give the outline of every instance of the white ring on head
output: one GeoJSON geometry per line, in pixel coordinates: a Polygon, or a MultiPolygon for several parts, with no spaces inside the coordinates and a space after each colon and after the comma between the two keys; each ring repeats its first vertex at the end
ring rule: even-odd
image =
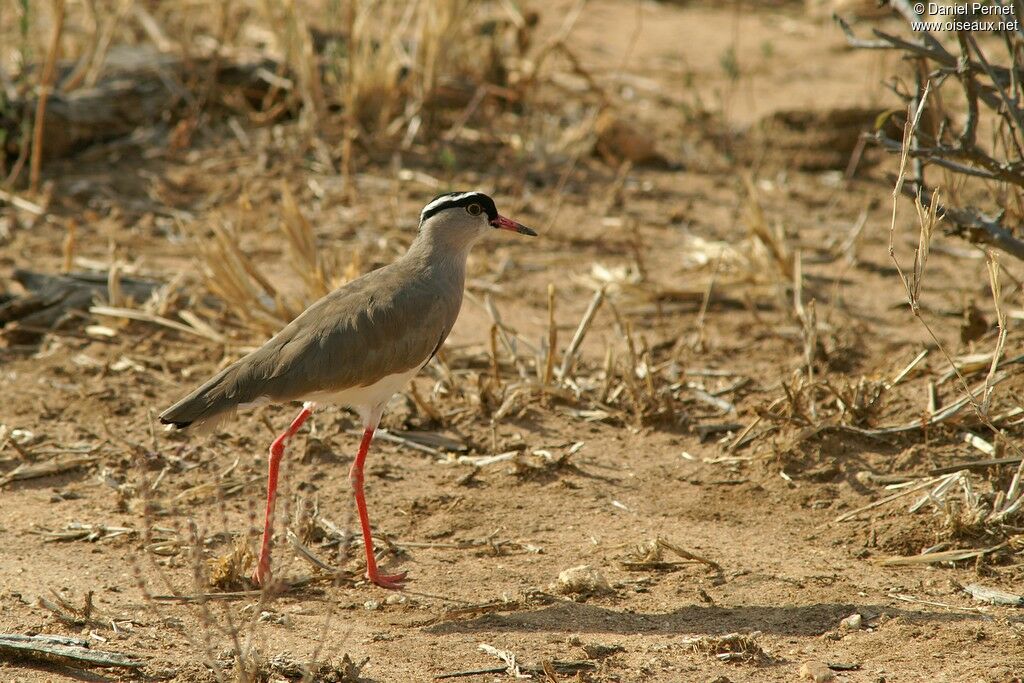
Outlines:
{"type": "Polygon", "coordinates": [[[439,206],[451,202],[457,202],[472,196],[477,196],[483,194],[477,191],[471,191],[452,195],[445,195],[427,204],[421,212],[421,215],[426,213],[439,206]]]}

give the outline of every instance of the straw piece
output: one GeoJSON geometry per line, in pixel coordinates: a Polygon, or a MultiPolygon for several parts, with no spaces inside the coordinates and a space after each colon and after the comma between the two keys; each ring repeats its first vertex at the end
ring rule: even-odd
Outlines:
{"type": "Polygon", "coordinates": [[[577,353],[592,323],[595,316],[605,297],[605,287],[601,287],[593,296],[579,324],[569,345],[564,353],[561,365],[558,372],[559,379],[565,380],[572,368],[577,353]]]}
{"type": "Polygon", "coordinates": [[[93,306],[88,310],[93,314],[111,317],[123,318],[160,325],[174,330],[208,339],[222,344],[226,341],[224,337],[207,326],[198,328],[171,320],[163,317],[140,310],[107,306],[93,306]]]}

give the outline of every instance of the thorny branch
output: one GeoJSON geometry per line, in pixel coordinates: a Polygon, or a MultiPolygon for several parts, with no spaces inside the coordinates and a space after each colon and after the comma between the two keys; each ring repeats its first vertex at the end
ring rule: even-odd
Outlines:
{"type": "MultiPolygon", "coordinates": [[[[997,248],[1024,261],[1024,241],[1014,234],[1013,225],[1021,216],[1010,207],[1011,188],[1024,188],[1024,61],[1024,34],[1010,30],[999,32],[1006,51],[1007,64],[996,64],[986,56],[974,31],[957,31],[956,37],[959,54],[952,52],[929,31],[915,31],[915,39],[907,39],[876,29],[872,29],[873,39],[860,39],[840,16],[833,16],[852,47],[862,49],[894,50],[915,63],[920,74],[916,88],[909,92],[895,85],[891,88],[907,103],[923,101],[927,89],[938,91],[952,81],[959,84],[964,104],[961,116],[940,105],[941,98],[933,97],[927,113],[928,125],[910,127],[912,138],[909,145],[889,135],[881,124],[867,139],[893,153],[908,155],[915,163],[915,170],[901,189],[903,193],[920,198],[923,207],[934,211],[943,219],[941,223],[946,234],[962,238],[976,244],[997,248]],[[925,177],[927,167],[936,167],[955,174],[997,184],[994,194],[1002,206],[992,215],[972,206],[933,205],[935,193],[925,177]],[[987,145],[979,142],[979,131],[991,140],[987,145]]],[[[909,22],[920,19],[909,4],[901,1],[892,3],[895,10],[909,22]]]]}

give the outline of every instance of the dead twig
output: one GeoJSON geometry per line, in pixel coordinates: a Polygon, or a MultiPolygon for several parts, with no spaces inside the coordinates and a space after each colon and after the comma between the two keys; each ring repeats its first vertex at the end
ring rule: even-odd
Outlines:
{"type": "Polygon", "coordinates": [[[77,454],[70,454],[63,456],[59,456],[41,463],[24,462],[6,474],[0,477],[0,488],[14,482],[56,475],[92,464],[97,461],[98,456],[77,454]]]}
{"type": "Polygon", "coordinates": [[[32,152],[30,164],[30,193],[37,194],[39,187],[43,148],[45,114],[48,100],[56,76],[56,66],[60,50],[60,42],[63,31],[65,16],[65,0],[53,0],[54,25],[52,36],[40,82],[33,127],[33,135],[32,152]]]}
{"type": "Polygon", "coordinates": [[[142,668],[146,663],[128,654],[118,652],[92,649],[88,640],[52,635],[25,636],[13,634],[2,634],[0,638],[0,652],[11,658],[24,659],[75,666],[123,668],[142,668]]]}

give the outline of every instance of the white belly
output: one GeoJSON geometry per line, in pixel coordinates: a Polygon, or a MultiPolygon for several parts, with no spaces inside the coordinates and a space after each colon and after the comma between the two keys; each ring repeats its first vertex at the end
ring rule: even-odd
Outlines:
{"type": "Polygon", "coordinates": [[[365,410],[372,409],[387,402],[393,395],[404,388],[426,363],[404,372],[385,376],[371,385],[347,388],[339,391],[332,391],[318,392],[305,398],[314,402],[336,404],[355,408],[361,413],[365,410]]]}

